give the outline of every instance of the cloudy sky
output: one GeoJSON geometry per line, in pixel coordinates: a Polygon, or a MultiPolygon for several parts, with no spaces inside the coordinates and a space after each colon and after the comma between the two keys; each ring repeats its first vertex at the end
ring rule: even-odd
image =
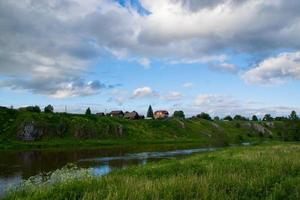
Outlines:
{"type": "Polygon", "coordinates": [[[191,115],[204,111],[213,115],[240,114],[246,115],[270,113],[274,115],[287,115],[292,109],[300,112],[300,0],[189,0],[78,0],[0,0],[0,104],[5,106],[44,105],[51,104],[55,106],[56,111],[62,111],[66,105],[69,112],[83,112],[88,106],[95,112],[115,109],[134,110],[145,113],[149,104],[155,109],[167,109],[171,112],[180,109],[191,115]]]}

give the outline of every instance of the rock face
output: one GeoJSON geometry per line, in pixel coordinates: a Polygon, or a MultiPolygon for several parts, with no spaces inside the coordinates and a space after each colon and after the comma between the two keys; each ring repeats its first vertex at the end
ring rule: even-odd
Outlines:
{"type": "Polygon", "coordinates": [[[124,136],[123,135],[123,126],[122,125],[118,125],[117,128],[117,135],[120,137],[124,136]]]}
{"type": "Polygon", "coordinates": [[[182,129],[185,129],[186,127],[184,122],[183,121],[179,121],[179,123],[182,129]]]}
{"type": "Polygon", "coordinates": [[[267,135],[272,135],[272,132],[263,126],[258,124],[254,124],[256,123],[252,124],[252,128],[256,131],[264,135],[269,134],[267,135]]]}
{"type": "Polygon", "coordinates": [[[39,129],[35,123],[34,121],[30,121],[32,122],[28,122],[24,123],[21,129],[21,131],[19,135],[19,138],[24,141],[33,141],[39,139],[43,134],[43,130],[39,129]]]}

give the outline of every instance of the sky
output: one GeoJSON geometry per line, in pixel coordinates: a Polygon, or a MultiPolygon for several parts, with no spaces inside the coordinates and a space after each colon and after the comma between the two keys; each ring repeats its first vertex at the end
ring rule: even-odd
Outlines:
{"type": "Polygon", "coordinates": [[[220,116],[240,114],[246,116],[256,115],[261,116],[267,113],[278,116],[287,115],[293,110],[300,111],[300,0],[179,0],[55,0],[0,0],[0,105],[18,107],[33,105],[45,106],[52,103],[56,111],[61,112],[67,107],[68,112],[83,113],[88,106],[94,112],[108,112],[112,110],[136,111],[145,114],[150,104],[154,110],[165,109],[171,113],[176,110],[183,110],[188,117],[203,112],[220,116]]]}

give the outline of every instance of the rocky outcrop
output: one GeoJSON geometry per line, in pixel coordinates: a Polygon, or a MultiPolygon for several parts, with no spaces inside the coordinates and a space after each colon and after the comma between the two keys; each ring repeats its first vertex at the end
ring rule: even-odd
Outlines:
{"type": "Polygon", "coordinates": [[[118,137],[122,137],[123,135],[123,125],[118,125],[117,128],[117,135],[118,137]]]}
{"type": "Polygon", "coordinates": [[[186,127],[184,122],[183,121],[179,121],[180,127],[183,129],[187,128],[186,127]]]}
{"type": "Polygon", "coordinates": [[[38,139],[43,135],[44,131],[38,127],[34,121],[30,121],[32,122],[26,122],[21,126],[21,130],[19,134],[18,135],[19,139],[23,140],[24,141],[34,141],[38,139]]]}
{"type": "Polygon", "coordinates": [[[266,122],[265,125],[270,128],[274,128],[274,123],[272,122],[266,122]]]}
{"type": "Polygon", "coordinates": [[[252,127],[255,131],[264,135],[272,135],[272,132],[263,126],[259,124],[254,123],[253,122],[252,127]]]}

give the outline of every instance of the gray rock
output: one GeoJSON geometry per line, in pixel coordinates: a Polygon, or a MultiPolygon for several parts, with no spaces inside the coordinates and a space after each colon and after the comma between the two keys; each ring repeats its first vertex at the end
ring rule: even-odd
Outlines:
{"type": "Polygon", "coordinates": [[[182,129],[185,129],[186,127],[184,122],[183,121],[179,121],[179,123],[182,129]]]}
{"type": "Polygon", "coordinates": [[[43,134],[43,130],[39,129],[35,123],[36,122],[33,121],[29,122],[25,122],[22,126],[21,131],[19,135],[19,138],[24,141],[33,141],[39,139],[43,134]]]}
{"type": "Polygon", "coordinates": [[[124,136],[123,135],[123,125],[118,125],[117,128],[117,135],[120,137],[124,136]]]}
{"type": "Polygon", "coordinates": [[[272,132],[263,126],[259,124],[253,123],[252,126],[253,129],[258,132],[264,135],[272,135],[272,132]]]}

